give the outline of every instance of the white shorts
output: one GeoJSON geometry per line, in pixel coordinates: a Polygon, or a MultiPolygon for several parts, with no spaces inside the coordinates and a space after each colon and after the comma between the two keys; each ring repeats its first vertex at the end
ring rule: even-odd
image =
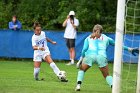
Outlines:
{"type": "Polygon", "coordinates": [[[45,60],[45,57],[49,55],[50,55],[50,51],[42,51],[42,53],[34,53],[34,56],[33,61],[40,62],[42,62],[42,59],[45,60]]]}

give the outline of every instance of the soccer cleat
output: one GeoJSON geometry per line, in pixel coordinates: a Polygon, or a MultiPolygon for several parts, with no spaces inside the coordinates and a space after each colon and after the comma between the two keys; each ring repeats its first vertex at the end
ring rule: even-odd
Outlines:
{"type": "Polygon", "coordinates": [[[80,91],[80,84],[77,84],[76,89],[75,87],[75,91],[80,91]]]}
{"type": "Polygon", "coordinates": [[[34,79],[37,81],[44,81],[46,79],[44,78],[40,78],[42,79],[36,78],[34,79]]]}
{"type": "Polygon", "coordinates": [[[69,65],[67,66],[71,65],[75,64],[70,62],[65,65],[69,65]]]}
{"type": "Polygon", "coordinates": [[[35,78],[36,81],[39,81],[39,78],[35,78]]]}

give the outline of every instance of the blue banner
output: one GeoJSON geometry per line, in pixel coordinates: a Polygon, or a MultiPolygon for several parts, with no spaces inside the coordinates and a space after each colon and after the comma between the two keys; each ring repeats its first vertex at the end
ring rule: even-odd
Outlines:
{"type": "MultiPolygon", "coordinates": [[[[5,30],[1,30],[0,33],[0,57],[4,57],[19,58],[33,58],[33,51],[31,41],[32,35],[35,33],[32,31],[19,31],[5,30]]],[[[64,37],[63,38],[64,32],[62,31],[45,31],[47,37],[48,37],[53,40],[57,42],[57,44],[55,45],[48,43],[48,46],[50,50],[52,58],[58,60],[69,60],[69,55],[68,50],[66,46],[66,43],[64,37]]],[[[84,40],[90,33],[91,32],[79,32],[77,33],[76,46],[76,59],[78,60],[81,54],[81,51],[83,46],[84,40]]],[[[126,35],[124,41],[124,45],[131,47],[137,47],[139,46],[140,36],[139,34],[135,35],[126,35]]],[[[124,62],[128,62],[137,63],[138,61],[138,56],[132,56],[130,52],[124,51],[123,54],[123,60],[124,62]]],[[[107,50],[107,54],[109,62],[114,60],[114,46],[109,46],[107,50]]],[[[108,36],[114,39],[115,35],[113,34],[105,34],[108,36]]]]}

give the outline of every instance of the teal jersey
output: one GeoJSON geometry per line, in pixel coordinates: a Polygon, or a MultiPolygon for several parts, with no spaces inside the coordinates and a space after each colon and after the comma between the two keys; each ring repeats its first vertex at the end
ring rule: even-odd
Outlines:
{"type": "Polygon", "coordinates": [[[97,49],[97,45],[96,47],[97,43],[97,40],[95,40],[89,37],[92,35],[89,36],[85,39],[82,51],[82,57],[85,57],[85,55],[95,55],[93,54],[97,55],[98,54],[97,49]]]}
{"type": "MultiPolygon", "coordinates": [[[[107,35],[101,34],[100,38],[97,39],[97,38],[94,39],[89,37],[91,37],[91,35],[86,38],[84,42],[84,45],[82,51],[82,57],[84,57],[86,55],[101,55],[105,57],[107,57],[106,50],[109,45],[113,45],[114,46],[115,45],[115,41],[111,38],[106,36],[107,35]]],[[[128,47],[124,46],[123,48],[126,50],[128,50],[128,47]]]]}

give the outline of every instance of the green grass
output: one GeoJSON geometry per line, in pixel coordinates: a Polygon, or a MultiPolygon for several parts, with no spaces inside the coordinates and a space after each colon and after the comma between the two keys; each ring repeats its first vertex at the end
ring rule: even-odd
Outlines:
{"type": "MultiPolygon", "coordinates": [[[[64,61],[63,63],[58,62],[56,63],[61,70],[65,70],[67,73],[67,77],[69,80],[69,82],[67,83],[60,82],[54,74],[52,70],[49,66],[49,65],[43,62],[41,67],[40,76],[45,78],[45,81],[35,81],[33,78],[33,62],[11,61],[0,61],[0,93],[78,93],[76,92],[74,91],[76,84],[77,71],[79,71],[74,67],[76,66],[66,66],[64,61]]],[[[93,67],[86,72],[83,84],[82,85],[81,90],[79,93],[111,93],[111,89],[106,83],[106,82],[98,68],[97,65],[94,65],[93,67]]],[[[128,73],[129,65],[130,64],[124,64],[123,73],[123,77],[122,81],[123,87],[122,85],[121,93],[135,93],[135,89],[136,85],[135,86],[137,68],[137,64],[131,64],[131,68],[129,72],[128,73]]],[[[112,72],[112,70],[113,64],[109,64],[110,72],[111,74],[112,72]]]]}

